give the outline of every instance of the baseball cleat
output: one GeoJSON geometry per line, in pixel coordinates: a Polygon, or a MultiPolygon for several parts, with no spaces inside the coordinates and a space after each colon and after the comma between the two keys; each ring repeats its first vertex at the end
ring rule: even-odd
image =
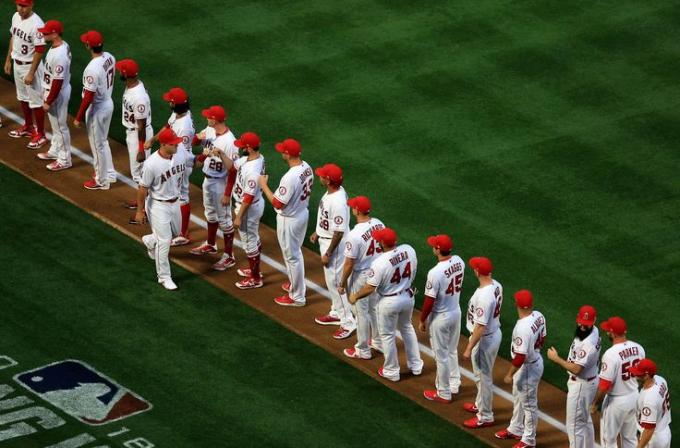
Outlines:
{"type": "MultiPolygon", "coordinates": [[[[186,236],[182,235],[179,235],[171,240],[171,247],[182,246],[191,243],[191,239],[186,236]]],[[[212,252],[207,252],[210,253],[214,253],[212,252]]]]}
{"type": "Polygon", "coordinates": [[[356,330],[352,329],[346,329],[342,327],[339,327],[333,335],[334,340],[335,339],[345,339],[351,336],[351,334],[356,330]]]}
{"type": "Polygon", "coordinates": [[[38,159],[45,160],[56,160],[59,158],[56,156],[51,155],[49,152],[43,152],[41,153],[37,153],[36,156],[38,159]]]}
{"type": "Polygon", "coordinates": [[[534,448],[534,446],[530,445],[527,444],[521,441],[520,442],[514,445],[513,448],[534,448]]]}
{"type": "Polygon", "coordinates": [[[136,200],[130,200],[132,201],[127,201],[124,203],[124,207],[130,210],[137,210],[138,207],[137,202],[136,200]]]}
{"type": "MultiPolygon", "coordinates": [[[[236,271],[238,275],[242,277],[248,278],[252,276],[251,271],[249,268],[240,268],[236,271]]],[[[264,275],[261,271],[260,276],[262,279],[264,276],[264,275]]]]}
{"type": "Polygon", "coordinates": [[[506,429],[505,429],[495,433],[494,436],[499,439],[508,440],[512,439],[517,440],[521,440],[522,437],[520,435],[516,435],[512,433],[506,429]]]}
{"type": "Polygon", "coordinates": [[[218,271],[224,271],[236,265],[235,259],[231,256],[227,254],[223,254],[219,261],[212,265],[212,269],[218,271]]]}
{"type": "Polygon", "coordinates": [[[318,324],[323,325],[340,325],[340,319],[337,317],[331,316],[329,313],[328,315],[320,316],[315,318],[315,322],[318,324]]]}
{"type": "Polygon", "coordinates": [[[381,345],[382,344],[375,343],[371,340],[369,340],[368,344],[370,348],[371,348],[381,353],[383,353],[383,351],[381,345]]]}
{"type": "Polygon", "coordinates": [[[422,368],[419,370],[412,370],[411,372],[413,376],[420,376],[422,373],[422,368]]]}
{"type": "Polygon", "coordinates": [[[34,133],[30,141],[27,146],[30,149],[37,149],[45,145],[48,141],[44,134],[40,134],[36,132],[37,133],[34,133]]]}
{"type": "Polygon", "coordinates": [[[291,282],[289,281],[284,283],[281,286],[282,290],[286,292],[290,292],[291,290],[291,282]]]}
{"type": "Polygon", "coordinates": [[[167,290],[177,290],[178,288],[176,284],[174,283],[172,279],[163,279],[158,282],[167,290]]]}
{"type": "Polygon", "coordinates": [[[383,367],[380,367],[378,370],[378,374],[379,376],[391,381],[396,382],[400,381],[399,380],[399,378],[394,379],[386,376],[385,377],[383,367]]]}
{"type": "Polygon", "coordinates": [[[55,161],[45,166],[47,169],[51,171],[59,171],[67,169],[72,167],[72,165],[70,164],[64,165],[58,162],[59,161],[55,161]]]}
{"type": "Polygon", "coordinates": [[[117,181],[117,176],[112,176],[108,178],[108,182],[112,184],[112,183],[116,183],[117,181]]]}
{"type": "Polygon", "coordinates": [[[474,403],[470,403],[468,402],[463,404],[463,409],[468,412],[471,413],[476,414],[478,413],[478,409],[474,403]]]}
{"type": "Polygon", "coordinates": [[[464,421],[464,426],[468,428],[474,429],[487,427],[495,425],[494,421],[482,422],[480,422],[478,418],[476,416],[464,421]]]}
{"type": "Polygon", "coordinates": [[[239,288],[240,289],[252,289],[259,288],[263,287],[263,283],[262,279],[255,279],[252,277],[250,277],[235,283],[235,286],[239,288]]]}
{"type": "Polygon", "coordinates": [[[274,302],[279,305],[284,306],[301,307],[305,306],[306,303],[301,301],[297,301],[293,300],[290,296],[286,295],[282,296],[274,299],[274,302]]]}
{"type": "Polygon", "coordinates": [[[351,347],[343,350],[343,354],[347,357],[357,359],[362,359],[367,360],[372,358],[372,356],[364,357],[359,354],[355,347],[351,347]]]}
{"type": "Polygon", "coordinates": [[[437,391],[435,390],[424,390],[423,395],[427,400],[434,401],[442,403],[449,404],[452,402],[452,399],[446,399],[439,396],[437,391]]]}
{"type": "Polygon", "coordinates": [[[8,134],[10,137],[15,138],[32,137],[33,133],[32,129],[24,125],[20,127],[9,131],[8,134]]]}
{"type": "Polygon", "coordinates": [[[101,185],[103,184],[98,184],[95,180],[91,179],[83,183],[83,187],[90,190],[107,190],[111,187],[108,183],[101,185]]]}
{"type": "Polygon", "coordinates": [[[194,248],[190,250],[190,253],[196,255],[212,254],[217,253],[217,249],[216,245],[211,245],[206,241],[201,245],[194,248]]]}

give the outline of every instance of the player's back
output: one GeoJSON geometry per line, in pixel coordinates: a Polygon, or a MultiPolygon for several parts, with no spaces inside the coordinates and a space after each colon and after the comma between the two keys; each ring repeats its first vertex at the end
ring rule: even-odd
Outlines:
{"type": "Polygon", "coordinates": [[[533,310],[531,314],[517,321],[513,334],[513,340],[512,351],[513,357],[517,353],[526,355],[526,363],[532,363],[541,357],[540,352],[547,334],[545,318],[539,311],[533,310]]]}
{"type": "Polygon", "coordinates": [[[357,272],[361,272],[370,268],[373,261],[381,255],[382,251],[378,243],[372,237],[372,231],[383,229],[385,227],[382,221],[376,218],[372,217],[367,222],[357,223],[347,236],[345,251],[345,256],[354,259],[353,271],[357,272]]]}
{"type": "Polygon", "coordinates": [[[103,52],[98,56],[93,58],[86,67],[83,78],[83,85],[84,89],[89,91],[94,92],[93,104],[98,104],[111,101],[113,91],[115,75],[115,59],[109,52],[103,52]]]}
{"type": "Polygon", "coordinates": [[[467,320],[466,327],[470,333],[473,331],[475,323],[477,323],[485,326],[485,334],[493,333],[501,327],[501,323],[500,319],[503,300],[503,288],[499,281],[493,279],[491,284],[476,289],[468,304],[467,320]]]}
{"type": "Polygon", "coordinates": [[[638,392],[638,387],[637,380],[630,374],[629,369],[645,357],[645,351],[641,345],[628,339],[627,341],[615,344],[606,351],[602,358],[602,363],[600,377],[603,379],[611,382],[612,386],[608,393],[613,396],[620,396],[638,392]]]}
{"type": "Polygon", "coordinates": [[[409,244],[402,244],[387,252],[384,252],[380,257],[373,262],[369,276],[369,284],[378,283],[377,288],[378,293],[382,296],[395,296],[410,290],[412,283],[415,279],[417,267],[417,258],[415,250],[409,244]],[[373,276],[377,277],[378,282],[370,279],[373,276]]]}
{"type": "Polygon", "coordinates": [[[457,255],[453,255],[449,258],[439,262],[428,272],[428,281],[425,294],[428,295],[429,285],[436,293],[435,302],[432,311],[436,313],[451,312],[460,310],[460,297],[464,275],[465,262],[457,255]]]}
{"type": "Polygon", "coordinates": [[[275,194],[277,198],[287,205],[280,211],[280,215],[290,217],[298,215],[308,209],[314,177],[313,172],[308,162],[302,161],[300,165],[293,166],[285,173],[275,194]]]}

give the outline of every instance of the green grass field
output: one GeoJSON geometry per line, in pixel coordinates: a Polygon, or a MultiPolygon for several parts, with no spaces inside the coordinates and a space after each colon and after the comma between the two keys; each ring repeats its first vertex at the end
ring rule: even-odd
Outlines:
{"type": "MultiPolygon", "coordinates": [[[[79,33],[93,27],[104,33],[108,49],[119,58],[132,57],[140,62],[144,81],[152,96],[155,127],[163,123],[168,113],[160,95],[177,84],[189,90],[195,110],[220,102],[230,110],[229,122],[236,132],[255,130],[261,134],[272,177],[278,178],[285,168],[271,146],[289,135],[302,141],[306,159],[314,166],[334,160],[346,169],[346,187],[350,194],[368,194],[375,202],[375,214],[397,230],[403,241],[414,244],[421,258],[419,284],[433,261],[425,244],[427,234],[450,232],[462,257],[484,254],[496,261],[496,276],[506,287],[504,356],[515,317],[510,294],[521,287],[535,291],[537,306],[548,317],[549,343],[566,351],[571,339],[577,307],[587,302],[596,306],[603,317],[620,315],[629,321],[629,336],[643,344],[672,385],[680,384],[680,362],[670,348],[680,344],[680,332],[665,316],[678,316],[680,241],[677,237],[677,217],[680,210],[679,95],[680,42],[675,34],[680,22],[677,6],[671,1],[632,2],[489,1],[431,2],[380,1],[360,2],[205,1],[195,5],[173,0],[162,3],[122,0],[97,4],[97,15],[77,1],[62,4],[46,3],[37,9],[44,19],[61,18],[73,48],[75,92],[87,55],[78,42],[79,33]]],[[[564,373],[547,364],[545,378],[563,387],[564,373]]],[[[461,300],[466,304],[475,284],[469,272],[461,300]]],[[[122,128],[115,124],[111,135],[122,140],[122,128]]],[[[322,193],[317,183],[313,204],[322,193]]]]}

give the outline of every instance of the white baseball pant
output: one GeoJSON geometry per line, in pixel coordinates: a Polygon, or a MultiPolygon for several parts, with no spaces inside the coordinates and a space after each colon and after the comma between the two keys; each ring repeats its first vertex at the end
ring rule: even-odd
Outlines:
{"type": "Polygon", "coordinates": [[[88,136],[94,161],[95,177],[95,182],[101,185],[105,185],[116,178],[116,174],[112,161],[111,150],[108,141],[108,134],[114,108],[113,102],[110,99],[103,102],[91,105],[86,112],[85,121],[88,136]]]}
{"type": "Polygon", "coordinates": [[[302,248],[307,228],[309,214],[308,209],[305,209],[296,216],[283,216],[277,213],[277,236],[286,267],[288,278],[291,284],[289,295],[292,299],[298,303],[306,304],[306,298],[305,270],[302,248]]]}
{"type": "Polygon", "coordinates": [[[461,311],[459,307],[455,312],[432,313],[429,317],[429,326],[431,346],[433,350],[437,367],[436,376],[436,388],[439,396],[445,399],[451,399],[452,393],[457,393],[461,383],[461,377],[459,365],[457,348],[460,336],[461,320],[461,311]]]}
{"type": "Polygon", "coordinates": [[[483,335],[472,351],[471,356],[474,378],[477,388],[477,395],[475,401],[475,405],[478,410],[477,417],[480,422],[490,422],[494,421],[493,406],[493,369],[502,338],[502,331],[499,329],[492,333],[483,335]]]}
{"type": "Polygon", "coordinates": [[[383,376],[394,381],[398,381],[400,377],[400,369],[396,341],[396,330],[400,331],[403,340],[407,358],[407,366],[413,373],[418,374],[422,373],[423,363],[420,355],[417,337],[412,322],[412,316],[414,305],[414,300],[410,292],[404,292],[394,296],[381,296],[378,303],[378,325],[384,353],[383,376]]]}
{"type": "MultiPolygon", "coordinates": [[[[378,322],[377,307],[379,295],[375,292],[367,297],[357,302],[354,306],[357,324],[357,342],[354,347],[358,354],[364,358],[368,358],[372,356],[371,350],[369,343],[382,350],[382,343],[378,327],[378,322]]],[[[364,287],[368,279],[368,270],[363,271],[354,271],[349,280],[349,290],[351,294],[356,293],[364,287]]]]}
{"type": "Polygon", "coordinates": [[[13,68],[14,78],[18,100],[22,102],[28,102],[30,108],[34,109],[35,108],[42,107],[43,91],[41,84],[41,80],[44,75],[44,66],[41,61],[34,75],[33,82],[29,85],[24,84],[24,78],[29,72],[31,65],[30,63],[24,63],[20,65],[14,61],[13,68]]]}
{"type": "MultiPolygon", "coordinates": [[[[331,310],[329,314],[340,319],[340,326],[347,330],[355,330],[357,324],[346,294],[341,296],[337,290],[341,278],[344,261],[344,257],[342,251],[344,247],[344,239],[338,246],[334,253],[330,256],[328,265],[324,267],[324,274],[327,287],[332,300],[331,310]]],[[[318,241],[321,255],[326,253],[331,243],[332,239],[319,237],[318,241]]]]}
{"type": "Polygon", "coordinates": [[[52,130],[52,134],[51,144],[47,154],[56,158],[61,165],[70,166],[72,162],[71,157],[71,139],[68,124],[68,105],[71,93],[71,85],[63,85],[56,100],[52,103],[47,114],[52,130]]]}
{"type": "Polygon", "coordinates": [[[521,441],[530,446],[536,446],[536,435],[538,419],[538,401],[537,394],[538,386],[544,370],[543,360],[540,356],[537,360],[531,363],[524,363],[516,373],[513,378],[513,412],[508,431],[517,435],[522,434],[521,441]]]}
{"type": "Polygon", "coordinates": [[[182,177],[182,181],[180,191],[180,200],[181,204],[188,204],[190,201],[189,193],[190,189],[190,177],[193,171],[195,155],[191,152],[187,152],[186,165],[186,169],[182,177]]]}
{"type": "Polygon", "coordinates": [[[638,394],[639,393],[635,392],[630,394],[618,396],[613,396],[607,395],[604,399],[602,407],[600,430],[601,436],[601,444],[602,448],[617,448],[617,437],[621,435],[621,448],[635,448],[637,445],[637,425],[636,410],[638,394]]]}
{"type": "Polygon", "coordinates": [[[169,259],[169,255],[171,240],[180,234],[181,226],[181,217],[178,200],[172,203],[168,202],[158,201],[148,197],[146,203],[146,213],[152,229],[153,234],[145,235],[142,239],[148,249],[155,252],[155,257],[157,276],[159,280],[171,279],[171,272],[169,259]]]}
{"type": "Polygon", "coordinates": [[[226,177],[218,178],[211,178],[205,177],[202,186],[203,201],[205,218],[209,222],[217,222],[220,230],[225,233],[233,232],[233,224],[230,205],[225,206],[221,204],[221,199],[224,195],[227,181],[226,177]]]}
{"type": "MultiPolygon", "coordinates": [[[[138,184],[141,180],[143,167],[143,163],[137,162],[137,156],[139,148],[139,137],[137,129],[132,129],[126,128],[126,143],[128,151],[131,176],[134,182],[138,184]]],[[[147,136],[153,136],[153,131],[152,126],[148,124],[145,131],[147,136]]],[[[150,148],[144,151],[147,159],[150,155],[150,148]]]]}
{"type": "MultiPolygon", "coordinates": [[[[261,243],[259,235],[259,224],[264,211],[264,200],[257,200],[251,204],[242,218],[240,227],[239,228],[239,237],[246,253],[247,257],[253,257],[259,254],[261,249],[261,243]]],[[[240,209],[241,203],[237,203],[234,212],[237,215],[240,209]]]]}
{"type": "Polygon", "coordinates": [[[571,376],[567,383],[568,389],[566,413],[566,422],[567,432],[570,444],[570,448],[593,448],[595,445],[595,438],[593,422],[590,412],[590,407],[595,397],[599,382],[598,376],[589,381],[571,376]]]}
{"type": "Polygon", "coordinates": [[[659,431],[658,429],[654,431],[654,433],[647,446],[647,448],[671,448],[671,432],[670,427],[667,427],[663,430],[659,431]]]}

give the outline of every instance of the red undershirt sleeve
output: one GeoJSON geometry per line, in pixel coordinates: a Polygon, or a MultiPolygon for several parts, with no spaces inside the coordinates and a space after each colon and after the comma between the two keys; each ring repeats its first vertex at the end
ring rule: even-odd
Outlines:
{"type": "Polygon", "coordinates": [[[232,167],[230,169],[228,173],[227,182],[225,190],[225,195],[227,196],[231,196],[234,184],[235,184],[237,174],[237,170],[232,167]]]}
{"type": "Polygon", "coordinates": [[[245,194],[242,202],[247,204],[251,204],[254,198],[254,196],[249,194],[245,194]]]}
{"type": "Polygon", "coordinates": [[[43,45],[40,45],[35,47],[35,51],[38,53],[42,53],[41,54],[45,52],[45,48],[47,48],[43,45]]]}
{"type": "Polygon", "coordinates": [[[425,295],[424,300],[423,307],[421,313],[420,321],[425,322],[431,312],[435,302],[435,299],[431,297],[425,295]]]}
{"type": "Polygon", "coordinates": [[[49,95],[45,101],[48,105],[51,105],[57,98],[61,90],[63,84],[63,80],[61,79],[56,79],[52,81],[52,82],[49,95]]]}
{"type": "Polygon", "coordinates": [[[522,354],[516,354],[515,358],[512,361],[512,365],[518,368],[522,366],[526,358],[526,355],[522,354]]]}
{"type": "Polygon", "coordinates": [[[644,423],[640,423],[640,426],[644,429],[654,429],[656,426],[656,424],[652,423],[646,423],[642,422],[644,423]]]}
{"type": "Polygon", "coordinates": [[[283,208],[287,205],[283,203],[278,199],[274,197],[272,203],[273,207],[278,210],[284,209],[283,208]]]}
{"type": "Polygon", "coordinates": [[[598,389],[604,392],[605,392],[609,391],[612,386],[612,382],[604,379],[600,378],[598,389]]]}
{"type": "Polygon", "coordinates": [[[80,122],[82,122],[85,116],[86,111],[92,102],[94,98],[94,92],[88,90],[84,90],[84,95],[78,112],[76,118],[80,122]]]}
{"type": "Polygon", "coordinates": [[[198,146],[200,143],[201,141],[195,134],[192,141],[192,146],[198,146]]]}
{"type": "Polygon", "coordinates": [[[208,156],[202,153],[198,155],[197,154],[196,159],[201,163],[203,163],[206,159],[207,157],[208,156]]]}

